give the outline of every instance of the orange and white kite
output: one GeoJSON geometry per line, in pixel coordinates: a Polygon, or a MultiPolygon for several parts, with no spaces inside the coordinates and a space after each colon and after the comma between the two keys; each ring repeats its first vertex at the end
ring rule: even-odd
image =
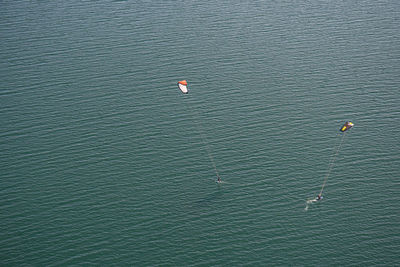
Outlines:
{"type": "Polygon", "coordinates": [[[186,80],[181,80],[183,81],[179,81],[178,84],[179,89],[183,92],[182,93],[186,94],[188,93],[187,82],[186,80]]]}

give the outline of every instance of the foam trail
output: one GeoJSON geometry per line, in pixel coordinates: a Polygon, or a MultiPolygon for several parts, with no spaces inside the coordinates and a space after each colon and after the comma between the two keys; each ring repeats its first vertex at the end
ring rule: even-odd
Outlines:
{"type": "Polygon", "coordinates": [[[307,211],[310,205],[317,201],[316,199],[311,199],[313,200],[307,200],[306,202],[306,206],[304,210],[307,211]]]}

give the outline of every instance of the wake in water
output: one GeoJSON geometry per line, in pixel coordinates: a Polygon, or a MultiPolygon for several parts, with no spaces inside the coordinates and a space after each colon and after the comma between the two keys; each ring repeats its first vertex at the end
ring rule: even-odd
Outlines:
{"type": "Polygon", "coordinates": [[[311,200],[307,200],[306,202],[306,206],[304,210],[307,211],[310,205],[314,203],[315,202],[317,202],[317,199],[313,199],[311,200]]]}

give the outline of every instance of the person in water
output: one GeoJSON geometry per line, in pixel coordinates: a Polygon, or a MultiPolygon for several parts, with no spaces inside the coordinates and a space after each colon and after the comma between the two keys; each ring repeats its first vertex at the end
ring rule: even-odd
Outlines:
{"type": "Polygon", "coordinates": [[[322,196],[319,194],[316,199],[318,201],[322,199],[322,196]]]}
{"type": "Polygon", "coordinates": [[[218,176],[217,181],[219,184],[221,181],[221,180],[220,176],[218,176]]]}

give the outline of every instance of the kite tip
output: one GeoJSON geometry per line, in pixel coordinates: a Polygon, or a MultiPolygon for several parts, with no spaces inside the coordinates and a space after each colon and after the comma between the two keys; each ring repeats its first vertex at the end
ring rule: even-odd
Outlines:
{"type": "Polygon", "coordinates": [[[187,85],[187,81],[185,80],[181,80],[183,81],[179,81],[178,83],[183,85],[187,85]]]}

